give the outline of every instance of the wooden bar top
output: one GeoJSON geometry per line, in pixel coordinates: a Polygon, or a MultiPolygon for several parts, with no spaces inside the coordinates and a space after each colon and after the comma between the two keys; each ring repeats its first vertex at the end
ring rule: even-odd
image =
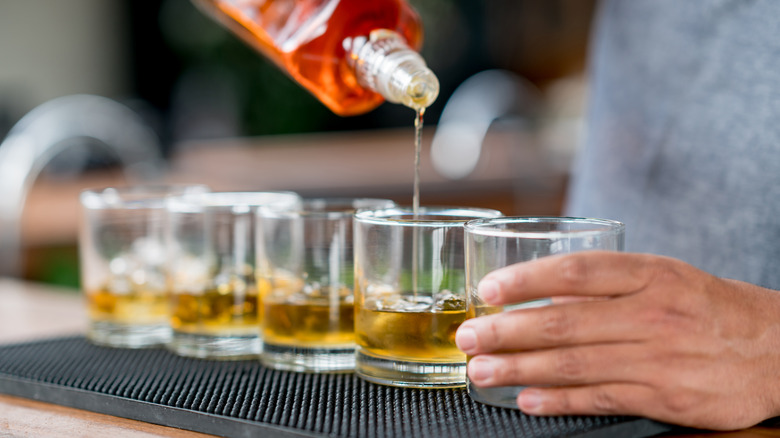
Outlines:
{"type": "MultiPolygon", "coordinates": [[[[0,394],[0,438],[40,437],[55,438],[93,437],[132,438],[166,437],[171,438],[203,438],[213,436],[116,417],[0,394]]],[[[0,278],[0,344],[13,343],[83,333],[86,327],[86,313],[79,291],[48,286],[4,278],[0,278]]]]}

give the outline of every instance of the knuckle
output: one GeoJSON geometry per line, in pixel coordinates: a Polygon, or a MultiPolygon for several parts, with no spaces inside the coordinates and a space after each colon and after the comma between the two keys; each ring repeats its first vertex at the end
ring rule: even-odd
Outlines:
{"type": "Polygon", "coordinates": [[[701,400],[697,397],[684,391],[675,391],[677,392],[667,394],[663,397],[662,404],[668,412],[673,413],[677,415],[681,414],[685,414],[694,410],[699,406],[701,406],[701,400]]]}
{"type": "Polygon", "coordinates": [[[577,255],[573,255],[573,256],[565,258],[560,265],[560,275],[563,280],[570,285],[578,285],[586,281],[588,274],[588,269],[586,259],[577,255]]]}
{"type": "Polygon", "coordinates": [[[620,411],[620,406],[618,401],[614,395],[611,392],[604,388],[596,388],[593,394],[592,401],[593,407],[597,412],[605,414],[612,414],[620,411]]]}
{"type": "Polygon", "coordinates": [[[559,308],[546,308],[541,324],[541,333],[544,341],[557,344],[565,343],[572,340],[574,336],[574,323],[569,314],[559,308]]]}
{"type": "Polygon", "coordinates": [[[501,314],[488,320],[486,335],[480,338],[481,343],[483,347],[491,350],[502,344],[504,333],[504,328],[505,324],[502,320],[504,319],[501,314]]]}
{"type": "Polygon", "coordinates": [[[655,284],[662,285],[668,287],[677,284],[681,279],[681,273],[676,265],[664,259],[658,261],[651,266],[652,273],[652,277],[655,284]]]}
{"type": "Polygon", "coordinates": [[[652,287],[658,289],[664,289],[669,285],[674,283],[674,274],[671,268],[672,261],[664,257],[654,255],[644,254],[639,256],[641,261],[633,273],[637,283],[635,287],[638,291],[652,287]]]}
{"type": "Polygon", "coordinates": [[[580,381],[584,375],[587,367],[587,362],[581,353],[571,349],[561,351],[556,355],[554,368],[558,377],[569,383],[576,383],[580,381]]]}
{"type": "Polygon", "coordinates": [[[524,380],[523,375],[523,367],[520,360],[517,358],[510,358],[505,361],[504,366],[498,368],[497,379],[502,383],[507,383],[505,384],[520,382],[524,380]]]}
{"type": "Polygon", "coordinates": [[[652,306],[648,306],[643,312],[643,320],[649,325],[654,327],[657,329],[664,329],[678,325],[685,317],[685,312],[684,312],[676,306],[672,304],[659,304],[652,306]]]}
{"type": "Polygon", "coordinates": [[[702,294],[698,287],[690,285],[701,286],[702,282],[698,280],[695,269],[688,265],[679,261],[656,257],[649,260],[647,268],[650,272],[648,277],[652,293],[647,295],[644,307],[641,314],[643,321],[658,328],[679,328],[684,327],[689,323],[708,306],[706,294],[702,294]]]}
{"type": "Polygon", "coordinates": [[[652,256],[648,255],[645,267],[648,271],[647,278],[654,284],[662,287],[667,290],[675,288],[684,282],[685,278],[693,274],[691,268],[693,267],[679,260],[666,257],[652,256]]]}
{"type": "Polygon", "coordinates": [[[698,326],[703,322],[695,320],[690,313],[683,308],[673,304],[655,306],[645,310],[638,320],[639,324],[645,327],[644,334],[646,340],[657,339],[655,355],[651,360],[658,362],[661,358],[670,359],[669,355],[675,352],[686,348],[685,343],[689,341],[689,336],[702,329],[698,326]]]}
{"type": "Polygon", "coordinates": [[[547,408],[552,412],[559,414],[571,414],[577,411],[575,404],[569,391],[565,390],[551,391],[545,403],[547,408]]]}

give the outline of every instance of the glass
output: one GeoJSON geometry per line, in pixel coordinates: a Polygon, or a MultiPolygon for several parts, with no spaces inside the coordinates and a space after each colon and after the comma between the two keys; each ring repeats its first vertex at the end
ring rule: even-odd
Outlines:
{"type": "Polygon", "coordinates": [[[178,194],[207,192],[207,187],[199,185],[158,185],[84,190],[80,195],[82,215],[79,243],[81,281],[88,307],[89,323],[87,337],[96,344],[116,347],[139,348],[166,344],[170,338],[170,329],[168,325],[166,257],[164,233],[166,219],[165,198],[178,194]]]}
{"type": "Polygon", "coordinates": [[[171,277],[170,298],[171,308],[170,323],[173,333],[168,349],[180,355],[193,357],[219,359],[241,359],[256,358],[262,349],[259,334],[259,296],[255,279],[255,225],[257,211],[267,209],[276,211],[295,210],[301,202],[300,197],[292,192],[222,192],[176,197],[169,199],[169,239],[170,243],[169,268],[171,277]]]}
{"type": "Polygon", "coordinates": [[[366,208],[387,208],[395,205],[392,201],[381,199],[313,199],[304,201],[301,210],[290,212],[263,211],[258,216],[258,266],[258,283],[261,293],[261,330],[265,348],[261,358],[264,365],[276,369],[310,372],[328,372],[353,371],[355,362],[354,321],[353,215],[356,211],[366,208]]]}
{"type": "Polygon", "coordinates": [[[500,216],[500,211],[469,208],[423,207],[416,216],[410,208],[397,208],[359,212],[355,218],[355,292],[356,374],[366,380],[386,385],[416,387],[457,387],[465,385],[465,355],[457,349],[454,339],[455,332],[466,316],[465,273],[463,239],[463,225],[467,220],[500,216]]]}
{"type": "MultiPolygon", "coordinates": [[[[468,221],[465,226],[466,256],[467,260],[466,279],[468,290],[468,318],[476,317],[510,310],[540,306],[549,304],[549,300],[537,300],[505,306],[489,306],[481,300],[477,292],[477,285],[486,274],[501,267],[550,255],[568,253],[586,250],[603,250],[622,251],[624,246],[624,224],[615,221],[600,219],[561,217],[504,217],[500,218],[468,221]]],[[[467,387],[470,397],[479,402],[491,405],[517,409],[517,397],[524,386],[480,388],[468,381],[467,387]]]]}

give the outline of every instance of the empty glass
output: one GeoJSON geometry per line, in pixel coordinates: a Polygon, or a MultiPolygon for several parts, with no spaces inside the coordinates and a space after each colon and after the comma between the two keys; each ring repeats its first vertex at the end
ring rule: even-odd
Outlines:
{"type": "MultiPolygon", "coordinates": [[[[511,310],[549,304],[549,300],[538,300],[506,306],[489,306],[480,299],[477,289],[479,281],[489,272],[502,267],[551,255],[587,250],[603,250],[622,251],[624,244],[624,224],[615,221],[599,219],[563,217],[504,217],[469,221],[465,225],[466,256],[467,260],[466,281],[468,292],[468,318],[511,310]]],[[[491,405],[517,409],[517,397],[524,386],[481,388],[469,382],[467,386],[470,397],[477,401],[491,405]]]]}

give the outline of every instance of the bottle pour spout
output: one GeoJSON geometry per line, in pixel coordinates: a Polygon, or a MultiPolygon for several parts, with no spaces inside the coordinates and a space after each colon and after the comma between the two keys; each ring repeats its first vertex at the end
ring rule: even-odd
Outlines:
{"type": "Polygon", "coordinates": [[[431,105],[437,97],[439,92],[439,82],[434,73],[426,67],[420,56],[413,52],[421,62],[403,61],[387,71],[386,78],[380,78],[379,83],[385,86],[383,91],[381,86],[379,92],[389,101],[402,104],[413,109],[423,109],[431,105]]]}
{"type": "Polygon", "coordinates": [[[410,108],[418,110],[426,108],[434,102],[439,93],[439,82],[436,76],[427,66],[423,58],[415,51],[408,47],[403,39],[395,32],[383,29],[371,31],[370,39],[361,41],[354,41],[351,47],[352,51],[350,58],[359,83],[363,86],[373,90],[380,94],[388,101],[395,103],[400,103],[410,108]]]}

